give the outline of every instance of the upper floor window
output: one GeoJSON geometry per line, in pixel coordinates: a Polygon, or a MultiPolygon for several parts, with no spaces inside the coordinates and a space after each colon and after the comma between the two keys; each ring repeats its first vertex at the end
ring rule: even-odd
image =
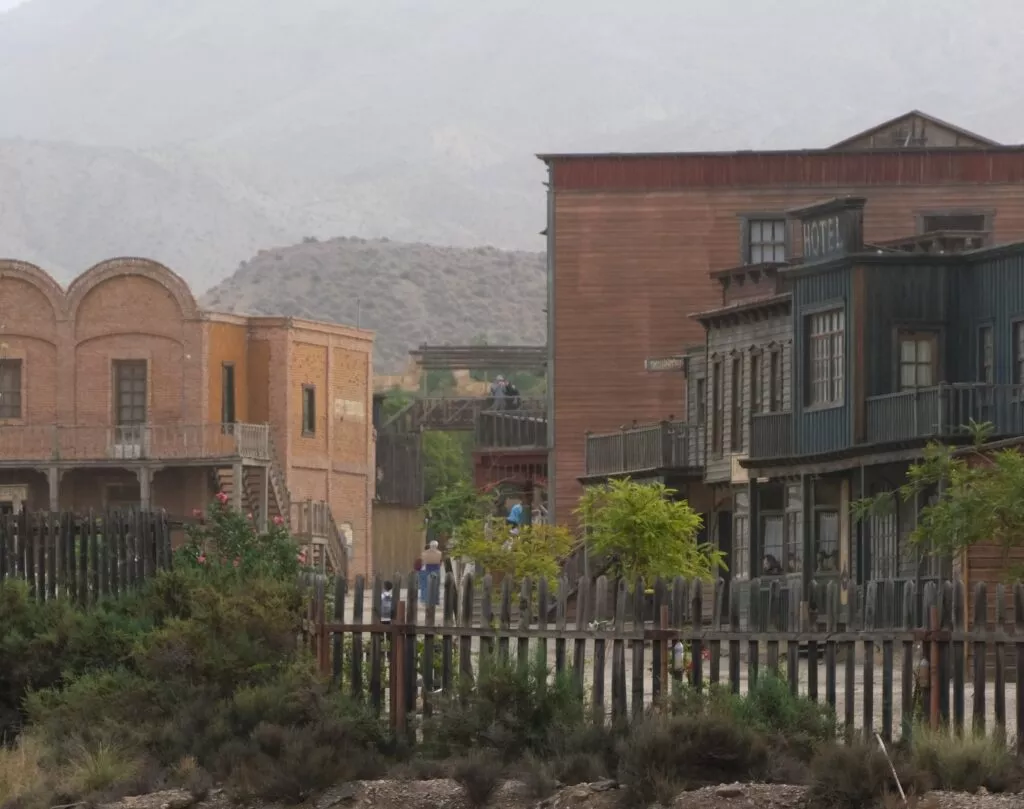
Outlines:
{"type": "Polygon", "coordinates": [[[987,215],[980,213],[965,212],[961,213],[935,214],[923,215],[921,219],[921,226],[922,232],[927,233],[938,231],[987,231],[987,215]]]}
{"type": "Polygon", "coordinates": [[[719,456],[724,452],[723,407],[723,375],[721,362],[715,362],[712,371],[712,400],[711,404],[712,410],[711,416],[712,424],[711,436],[712,440],[712,451],[719,456]]]}
{"type": "Polygon", "coordinates": [[[775,350],[770,353],[769,364],[769,410],[772,412],[780,412],[783,408],[783,356],[781,350],[775,350]]]}
{"type": "Polygon", "coordinates": [[[761,413],[763,406],[762,354],[758,353],[752,353],[750,364],[750,381],[751,413],[761,413]]]}
{"type": "Polygon", "coordinates": [[[748,221],[746,261],[751,264],[782,262],[786,260],[786,221],[783,217],[776,219],[752,219],[748,221]]]}
{"type": "Polygon", "coordinates": [[[808,318],[808,380],[807,401],[810,406],[841,404],[844,390],[845,347],[844,312],[842,308],[814,314],[808,318]]]}
{"type": "Polygon", "coordinates": [[[742,400],[742,357],[736,357],[732,360],[731,371],[731,388],[730,392],[731,420],[730,448],[733,453],[742,451],[743,447],[742,400]]]}
{"type": "Polygon", "coordinates": [[[934,333],[923,333],[901,332],[899,336],[899,385],[901,390],[933,386],[935,382],[936,373],[937,337],[934,333]]]}
{"type": "Polygon", "coordinates": [[[316,405],[315,386],[311,385],[302,385],[302,434],[309,436],[314,435],[316,431],[316,405]]]}
{"type": "Polygon", "coordinates": [[[20,419],[22,415],[22,359],[2,359],[0,363],[0,419],[20,419]]]}
{"type": "Polygon", "coordinates": [[[695,423],[703,425],[706,420],[706,380],[703,376],[696,380],[695,391],[695,423]]]}
{"type": "Polygon", "coordinates": [[[978,350],[978,381],[990,384],[994,382],[994,334],[992,326],[984,326],[979,329],[978,350]]]}
{"type": "Polygon", "coordinates": [[[1015,384],[1024,384],[1024,321],[1020,321],[1013,324],[1013,380],[1015,384]]]}
{"type": "Polygon", "coordinates": [[[145,424],[147,415],[147,360],[114,360],[114,411],[115,421],[118,426],[127,426],[145,424]]]}
{"type": "Polygon", "coordinates": [[[233,424],[236,420],[236,405],[235,368],[234,363],[226,362],[222,364],[222,415],[221,420],[223,424],[233,424]]]}

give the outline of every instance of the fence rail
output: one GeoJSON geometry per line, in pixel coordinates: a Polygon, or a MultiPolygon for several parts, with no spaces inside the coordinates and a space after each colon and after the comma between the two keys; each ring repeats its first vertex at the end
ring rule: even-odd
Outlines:
{"type": "Polygon", "coordinates": [[[70,513],[40,513],[24,511],[0,516],[0,579],[20,579],[26,581],[35,597],[41,600],[68,598],[82,605],[92,604],[104,597],[115,596],[132,590],[160,570],[172,566],[172,556],[170,527],[165,514],[154,512],[118,511],[78,515],[70,513]]]}
{"type": "MultiPolygon", "coordinates": [[[[969,628],[965,587],[960,581],[927,584],[921,592],[924,620],[917,621],[915,583],[907,582],[896,605],[896,588],[868,584],[863,619],[852,625],[840,622],[840,589],[835,581],[811,588],[825,618],[802,621],[798,630],[780,631],[782,601],[769,596],[766,616],[759,598],[747,598],[753,613],[745,629],[739,612],[740,589],[766,590],[761,580],[727,586],[722,582],[657,581],[652,589],[606,579],[578,581],[575,606],[569,603],[570,584],[563,578],[552,593],[543,581],[534,589],[528,580],[515,590],[506,578],[498,594],[485,576],[477,616],[476,581],[468,574],[458,589],[454,577],[430,577],[428,605],[436,604],[443,588],[442,616],[433,605],[421,610],[417,576],[395,576],[397,612],[393,623],[381,621],[381,579],[373,581],[366,621],[366,581],[358,576],[351,594],[345,581],[337,581],[331,608],[324,578],[314,581],[304,631],[320,667],[357,699],[366,699],[377,712],[387,707],[396,731],[407,729],[410,713],[430,714],[438,691],[453,695],[457,679],[479,677],[481,662],[489,657],[546,660],[554,671],[570,675],[597,710],[618,719],[638,715],[672,689],[672,645],[682,642],[690,658],[684,674],[693,688],[713,683],[739,693],[770,670],[785,680],[792,691],[832,706],[844,726],[892,740],[896,730],[922,718],[963,731],[1013,734],[1024,727],[1024,679],[1008,675],[1024,668],[1024,583],[990,589],[980,582],[973,590],[969,628]],[[879,603],[901,615],[900,626],[886,629],[875,626],[879,603]]],[[[1017,743],[1024,754],[1023,733],[1017,743]]]]}
{"type": "Polygon", "coordinates": [[[148,424],[105,426],[5,425],[0,431],[0,465],[29,461],[180,460],[235,458],[269,461],[269,426],[260,424],[224,423],[184,424],[148,424]]]}
{"type": "Polygon", "coordinates": [[[699,468],[703,462],[701,425],[678,422],[663,421],[658,423],[625,428],[615,432],[599,434],[586,434],[585,473],[587,477],[647,472],[663,469],[668,470],[687,470],[699,468]]]}

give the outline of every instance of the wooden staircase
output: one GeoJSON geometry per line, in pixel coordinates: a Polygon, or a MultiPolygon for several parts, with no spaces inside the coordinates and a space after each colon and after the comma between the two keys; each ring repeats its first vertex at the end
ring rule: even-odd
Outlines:
{"type": "MultiPolygon", "coordinates": [[[[266,518],[269,525],[277,518],[282,518],[306,555],[307,565],[339,575],[345,575],[347,571],[347,549],[327,502],[310,500],[294,502],[286,486],[271,440],[270,447],[270,462],[264,465],[242,465],[240,502],[243,513],[251,514],[258,525],[262,521],[261,506],[263,487],[266,481],[268,493],[268,511],[266,518]]],[[[229,466],[214,469],[214,483],[218,491],[224,493],[233,503],[236,487],[234,469],[229,466]]]]}

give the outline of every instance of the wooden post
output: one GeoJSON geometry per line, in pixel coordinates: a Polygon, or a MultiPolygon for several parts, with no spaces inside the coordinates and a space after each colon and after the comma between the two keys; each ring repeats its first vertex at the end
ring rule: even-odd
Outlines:
{"type": "Polygon", "coordinates": [[[405,661],[404,646],[405,642],[406,604],[399,599],[397,606],[396,616],[390,628],[391,659],[389,665],[391,676],[391,710],[392,728],[396,736],[405,732],[406,728],[405,681],[405,661]]]}
{"type": "MultiPolygon", "coordinates": [[[[667,637],[663,637],[659,642],[661,648],[660,663],[660,671],[659,673],[663,694],[670,694],[671,692],[669,685],[669,655],[671,651],[671,646],[667,637]]],[[[662,604],[659,623],[659,629],[666,630],[669,626],[669,605],[662,604]]]]}
{"type": "MultiPolygon", "coordinates": [[[[939,643],[933,640],[930,645],[929,673],[930,677],[930,704],[929,711],[931,728],[936,731],[939,726],[939,695],[940,683],[939,660],[939,643]]],[[[933,603],[929,610],[929,630],[933,633],[939,632],[939,615],[938,606],[933,603]]]]}

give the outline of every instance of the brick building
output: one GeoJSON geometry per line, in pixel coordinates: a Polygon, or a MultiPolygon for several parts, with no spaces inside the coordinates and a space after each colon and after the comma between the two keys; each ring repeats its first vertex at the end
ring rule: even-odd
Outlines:
{"type": "Polygon", "coordinates": [[[370,332],[344,326],[286,318],[237,316],[203,311],[182,279],[163,265],[141,258],[118,258],[98,264],[75,279],[66,290],[41,268],[18,261],[0,261],[0,509],[99,509],[118,506],[157,507],[182,518],[207,505],[219,490],[261,522],[279,515],[288,520],[294,533],[310,544],[314,557],[337,569],[347,565],[351,574],[369,570],[374,437],[371,420],[373,336],[370,332]]]}
{"type": "Polygon", "coordinates": [[[793,249],[794,232],[786,223],[786,211],[831,197],[850,195],[870,198],[863,222],[865,240],[877,243],[934,230],[973,230],[983,233],[986,245],[1024,238],[1024,147],[1003,145],[914,111],[823,150],[714,153],[541,155],[549,170],[547,240],[549,271],[548,331],[549,481],[556,520],[569,521],[585,475],[585,431],[609,431],[634,422],[654,422],[684,415],[684,383],[680,373],[649,373],[646,360],[680,356],[685,347],[703,341],[704,327],[688,315],[722,306],[722,287],[708,272],[714,269],[785,261],[793,249]]]}

